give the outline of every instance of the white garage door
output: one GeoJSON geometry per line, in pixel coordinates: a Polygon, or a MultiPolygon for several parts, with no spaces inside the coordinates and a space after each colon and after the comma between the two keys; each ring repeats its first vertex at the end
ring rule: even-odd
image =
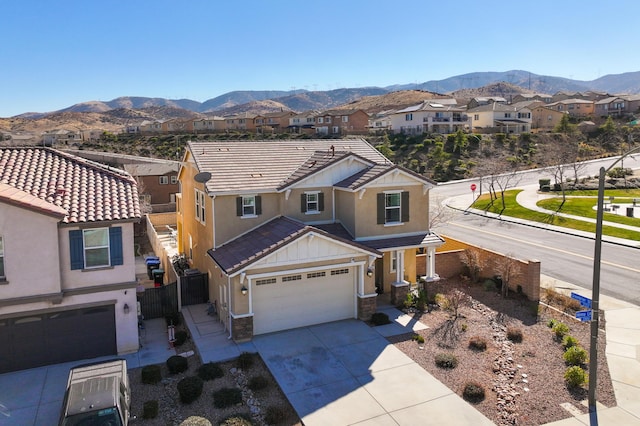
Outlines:
{"type": "Polygon", "coordinates": [[[277,276],[252,281],[254,321],[254,335],[260,334],[355,317],[355,274],[356,268],[352,267],[277,276]]]}

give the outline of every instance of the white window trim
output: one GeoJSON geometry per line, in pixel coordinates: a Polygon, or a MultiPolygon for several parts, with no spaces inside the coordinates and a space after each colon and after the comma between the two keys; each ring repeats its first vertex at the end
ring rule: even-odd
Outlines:
{"type": "Polygon", "coordinates": [[[178,179],[176,175],[172,175],[170,178],[170,183],[175,185],[176,183],[177,185],[178,179]]]}
{"type": "Polygon", "coordinates": [[[206,224],[206,218],[205,193],[195,188],[195,217],[197,221],[204,225],[206,224]]]}
{"type": "Polygon", "coordinates": [[[306,198],[306,209],[305,214],[310,215],[320,214],[321,212],[319,209],[319,195],[320,191],[312,191],[310,192],[305,192],[306,198]],[[309,199],[309,195],[314,195],[316,196],[315,203],[314,201],[316,208],[314,209],[310,209],[309,204],[310,204],[309,199]]]}
{"type": "Polygon", "coordinates": [[[110,267],[111,265],[111,256],[110,241],[109,228],[91,228],[82,230],[83,243],[83,247],[84,269],[92,269],[110,267]],[[87,251],[99,249],[106,249],[107,257],[107,263],[98,265],[88,266],[87,263],[87,257],[88,259],[87,251]],[[106,232],[106,245],[98,246],[94,246],[88,247],[87,242],[85,238],[85,233],[93,231],[97,231],[100,230],[106,232]]]}
{"type": "MultiPolygon", "coordinates": [[[[256,214],[256,195],[243,195],[242,197],[241,195],[242,201],[242,214],[241,218],[255,218],[259,215],[256,214]],[[253,200],[253,213],[251,213],[245,214],[245,199],[249,199],[250,198],[254,199],[253,200]]],[[[250,207],[252,206],[248,206],[246,207],[250,207]]]]}
{"type": "Polygon", "coordinates": [[[396,191],[384,191],[385,197],[385,222],[384,226],[396,226],[403,225],[402,218],[402,193],[401,189],[396,191]],[[391,195],[394,194],[399,194],[399,205],[396,207],[386,207],[386,199],[387,195],[391,195]],[[387,209],[395,209],[397,208],[399,213],[398,215],[399,221],[387,222],[386,219],[387,215],[386,214],[387,209]]]}
{"type": "Polygon", "coordinates": [[[159,184],[161,185],[165,185],[169,184],[169,177],[167,176],[159,176],[159,184]]]}
{"type": "Polygon", "coordinates": [[[391,251],[390,254],[390,272],[395,273],[397,269],[397,251],[391,251]]]}
{"type": "Polygon", "coordinates": [[[0,235],[0,262],[2,262],[4,273],[4,275],[0,275],[0,282],[2,282],[6,281],[6,266],[4,262],[5,258],[4,253],[4,242],[3,237],[4,236],[0,235]]]}

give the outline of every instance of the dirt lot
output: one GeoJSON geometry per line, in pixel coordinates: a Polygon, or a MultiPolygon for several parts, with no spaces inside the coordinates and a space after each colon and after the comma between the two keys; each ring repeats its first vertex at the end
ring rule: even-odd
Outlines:
{"type": "MultiPolygon", "coordinates": [[[[458,318],[453,318],[451,311],[435,307],[428,313],[413,312],[417,319],[430,328],[419,332],[425,343],[418,343],[412,334],[390,339],[394,344],[461,397],[466,384],[474,380],[485,388],[485,399],[473,405],[498,425],[538,425],[570,417],[572,412],[586,413],[587,388],[569,389],[563,378],[567,367],[563,358],[564,348],[547,324],[551,318],[569,325],[570,333],[588,352],[590,336],[589,324],[576,321],[573,316],[542,305],[537,310],[534,304],[512,293],[506,300],[496,291],[486,291],[482,286],[448,282],[466,295],[459,301],[458,318]],[[457,368],[445,369],[436,366],[435,359],[438,354],[453,354],[458,360],[457,368]],[[522,342],[514,343],[507,338],[507,328],[522,331],[522,342]],[[472,338],[484,340],[488,347],[483,351],[471,349],[469,343],[472,338]]],[[[597,401],[607,406],[615,406],[616,402],[605,356],[606,338],[601,330],[598,350],[597,401]]],[[[554,300],[553,304],[563,310],[567,301],[554,300]]],[[[605,329],[603,320],[600,328],[605,329]]]]}

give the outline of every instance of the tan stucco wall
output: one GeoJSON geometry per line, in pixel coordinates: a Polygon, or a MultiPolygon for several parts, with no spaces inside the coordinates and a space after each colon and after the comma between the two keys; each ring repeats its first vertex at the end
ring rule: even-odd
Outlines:
{"type": "Polygon", "coordinates": [[[357,194],[344,191],[337,190],[335,191],[336,207],[336,220],[342,224],[343,226],[352,236],[355,235],[355,206],[357,198],[357,194]]]}
{"type": "MultiPolygon", "coordinates": [[[[236,199],[240,194],[217,196],[213,199],[216,218],[215,229],[216,229],[215,244],[218,247],[238,236],[269,221],[280,214],[280,194],[244,194],[247,195],[261,195],[261,199],[262,213],[255,217],[242,217],[236,215],[236,199]]],[[[207,247],[212,248],[213,244],[207,247]]]]}
{"type": "Polygon", "coordinates": [[[349,194],[356,198],[354,215],[357,219],[355,226],[355,239],[359,238],[399,234],[403,234],[428,231],[429,227],[428,219],[429,201],[429,192],[423,194],[423,185],[416,185],[412,186],[379,188],[372,188],[367,190],[361,200],[357,194],[349,194]],[[409,217],[409,221],[400,225],[390,226],[381,225],[377,224],[377,194],[384,191],[392,191],[394,190],[401,190],[409,192],[409,206],[410,210],[409,217]]]}
{"type": "Polygon", "coordinates": [[[285,195],[281,194],[280,199],[282,206],[283,215],[293,218],[306,223],[313,222],[327,222],[332,220],[333,199],[332,198],[332,189],[327,187],[323,188],[315,188],[293,189],[290,194],[287,201],[285,195]],[[322,192],[324,195],[324,210],[319,213],[303,213],[301,210],[301,195],[307,192],[322,192]]]}

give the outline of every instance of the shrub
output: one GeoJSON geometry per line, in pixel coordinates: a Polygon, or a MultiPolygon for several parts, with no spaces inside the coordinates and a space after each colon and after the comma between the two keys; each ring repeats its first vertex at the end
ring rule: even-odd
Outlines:
{"type": "Polygon", "coordinates": [[[282,424],[287,418],[287,411],[284,407],[278,406],[269,406],[266,410],[264,416],[265,422],[270,425],[282,424]]]}
{"type": "Polygon", "coordinates": [[[244,352],[239,355],[239,356],[236,361],[236,366],[241,369],[246,370],[252,367],[254,363],[254,360],[255,354],[253,354],[248,352],[244,352]]]}
{"type": "Polygon", "coordinates": [[[418,292],[418,296],[416,302],[416,309],[424,312],[426,308],[428,302],[427,297],[427,292],[424,290],[419,290],[418,292]]]}
{"type": "Polygon", "coordinates": [[[574,366],[584,365],[588,359],[588,355],[586,350],[579,346],[572,346],[567,349],[563,354],[563,358],[566,364],[574,366]]]}
{"type": "Polygon", "coordinates": [[[423,336],[418,334],[415,334],[412,338],[412,340],[416,341],[417,343],[422,344],[426,341],[425,340],[423,336]]]}
{"type": "Polygon", "coordinates": [[[558,321],[554,319],[549,319],[547,322],[547,326],[550,328],[552,328],[556,325],[558,321]]]}
{"type": "Polygon", "coordinates": [[[175,335],[174,346],[179,346],[183,345],[186,341],[188,337],[188,335],[186,331],[182,330],[175,331],[175,335]]]}
{"type": "Polygon", "coordinates": [[[213,393],[214,403],[215,408],[226,408],[238,404],[242,402],[242,393],[240,389],[236,388],[223,388],[213,393]]]}
{"type": "Polygon", "coordinates": [[[466,332],[468,328],[468,324],[466,323],[462,323],[460,326],[461,331],[466,332]]]}
{"type": "Polygon", "coordinates": [[[188,368],[188,362],[187,358],[177,355],[175,355],[168,358],[166,362],[168,369],[171,374],[177,374],[186,371],[188,368]]]}
{"type": "Polygon", "coordinates": [[[441,293],[437,293],[435,296],[435,300],[436,304],[440,306],[440,308],[444,310],[448,310],[450,307],[450,301],[447,297],[447,296],[441,293]]]}
{"type": "Polygon", "coordinates": [[[183,379],[178,382],[177,387],[180,397],[182,403],[188,404],[194,401],[201,395],[203,387],[203,380],[196,376],[191,376],[183,379]]]}
{"type": "Polygon", "coordinates": [[[267,388],[269,386],[270,382],[266,377],[259,375],[261,376],[255,376],[251,378],[248,382],[247,386],[250,390],[255,391],[267,388]]]}
{"type": "Polygon", "coordinates": [[[552,330],[555,334],[555,335],[558,339],[562,339],[569,331],[569,327],[565,324],[561,322],[558,322],[553,326],[552,330]]]}
{"type": "Polygon", "coordinates": [[[578,345],[578,342],[576,338],[570,335],[565,335],[562,342],[562,346],[564,347],[565,351],[570,348],[578,345]]]}
{"type": "Polygon", "coordinates": [[[253,426],[253,424],[251,420],[244,416],[239,414],[231,416],[225,419],[220,423],[219,422],[219,426],[253,426]]]}
{"type": "Polygon", "coordinates": [[[212,362],[207,363],[203,364],[198,368],[197,372],[198,376],[203,380],[207,381],[223,377],[224,373],[223,369],[217,364],[212,362]]]}
{"type": "Polygon", "coordinates": [[[149,365],[142,368],[141,373],[141,377],[142,383],[147,384],[155,384],[161,381],[162,378],[161,373],[161,367],[158,365],[149,365]]]}
{"type": "Polygon", "coordinates": [[[506,333],[507,333],[507,337],[511,342],[516,343],[521,343],[523,339],[523,333],[521,329],[513,327],[508,327],[506,333]]]}
{"type": "Polygon", "coordinates": [[[485,397],[485,392],[484,387],[480,384],[476,382],[468,382],[465,386],[463,392],[463,398],[468,401],[474,403],[481,402],[485,397]]]}
{"type": "Polygon", "coordinates": [[[495,282],[491,279],[486,279],[483,283],[483,289],[486,291],[495,291],[497,290],[497,286],[495,282]]]}
{"type": "Polygon", "coordinates": [[[470,348],[477,351],[482,351],[486,350],[487,346],[486,340],[484,338],[477,336],[473,336],[469,341],[469,348],[470,348]]]}
{"type": "Polygon", "coordinates": [[[391,323],[387,314],[382,312],[377,312],[371,315],[371,322],[374,326],[378,326],[387,324],[391,323]]]}
{"type": "Polygon", "coordinates": [[[143,410],[142,417],[145,419],[152,419],[157,417],[159,408],[158,407],[158,401],[156,400],[148,400],[150,401],[145,401],[143,404],[143,410]]]}
{"type": "Polygon", "coordinates": [[[565,381],[568,387],[574,388],[579,387],[586,383],[588,379],[588,377],[584,369],[579,366],[571,366],[565,371],[564,376],[565,381]]]}
{"type": "Polygon", "coordinates": [[[458,365],[458,361],[454,354],[441,353],[436,355],[435,359],[435,363],[438,367],[448,369],[453,369],[458,365]]]}

